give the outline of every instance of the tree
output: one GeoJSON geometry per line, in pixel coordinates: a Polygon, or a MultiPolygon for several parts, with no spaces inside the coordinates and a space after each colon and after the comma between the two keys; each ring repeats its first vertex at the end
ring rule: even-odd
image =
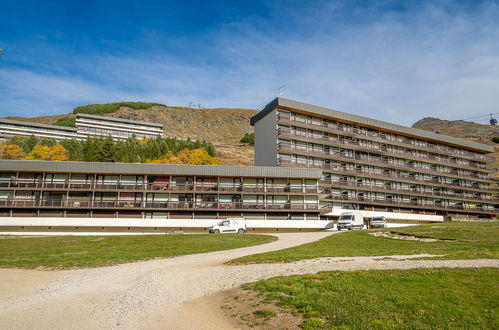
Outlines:
{"type": "Polygon", "coordinates": [[[25,153],[24,153],[22,148],[18,145],[12,144],[8,144],[10,145],[1,145],[0,148],[0,158],[3,159],[7,159],[18,160],[24,157],[25,157],[25,153]]]}
{"type": "Polygon", "coordinates": [[[30,153],[33,149],[39,142],[39,139],[33,135],[23,139],[21,145],[20,145],[23,149],[25,153],[30,153]]]}
{"type": "Polygon", "coordinates": [[[252,146],[254,146],[254,133],[246,133],[242,139],[241,138],[240,143],[245,144],[252,146]]]}
{"type": "Polygon", "coordinates": [[[103,162],[113,162],[114,160],[114,141],[112,137],[108,136],[101,140],[101,147],[99,151],[99,157],[98,161],[103,162]]]}
{"type": "Polygon", "coordinates": [[[50,160],[55,161],[67,161],[68,159],[68,151],[65,147],[60,144],[55,144],[50,150],[50,160]]]}
{"type": "Polygon", "coordinates": [[[47,146],[40,145],[36,145],[33,149],[25,158],[27,160],[50,160],[51,156],[51,148],[47,146]]]}
{"type": "Polygon", "coordinates": [[[68,159],[72,161],[79,161],[84,159],[83,146],[83,142],[79,141],[75,139],[68,139],[60,141],[60,144],[66,148],[68,152],[68,159]]]}
{"type": "Polygon", "coordinates": [[[199,148],[192,150],[188,149],[184,149],[179,152],[177,156],[183,164],[198,165],[220,165],[219,159],[215,157],[211,157],[204,149],[199,148]]]}
{"type": "Polygon", "coordinates": [[[148,163],[155,164],[182,164],[181,160],[176,156],[174,154],[172,151],[168,151],[168,152],[159,158],[154,160],[148,161],[148,163]]]}

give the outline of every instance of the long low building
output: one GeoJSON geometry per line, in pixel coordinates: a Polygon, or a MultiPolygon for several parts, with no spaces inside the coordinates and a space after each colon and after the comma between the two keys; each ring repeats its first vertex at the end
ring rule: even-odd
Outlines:
{"type": "MultiPolygon", "coordinates": [[[[262,228],[275,226],[276,222],[282,228],[310,229],[310,221],[320,222],[319,188],[320,170],[271,167],[213,166],[140,164],[0,160],[0,232],[39,230],[43,231],[78,230],[106,231],[121,230],[176,230],[190,228],[200,229],[229,217],[242,217],[256,222],[262,228]]],[[[313,228],[325,227],[323,223],[313,228]]]]}
{"type": "Polygon", "coordinates": [[[100,116],[85,114],[76,114],[75,127],[70,127],[55,125],[51,125],[24,121],[5,119],[0,119],[0,137],[7,138],[15,136],[29,136],[33,135],[40,138],[50,138],[58,140],[69,139],[85,140],[89,137],[101,137],[110,136],[117,140],[123,140],[133,136],[140,140],[148,138],[154,138],[158,136],[163,136],[163,125],[161,124],[130,120],[105,116],[100,116]]]}
{"type": "Polygon", "coordinates": [[[486,154],[494,152],[494,147],[466,140],[355,115],[282,98],[276,98],[250,120],[255,127],[255,164],[261,166],[271,166],[301,168],[316,168],[322,170],[321,186],[326,193],[322,198],[323,205],[330,208],[329,216],[336,217],[343,212],[354,209],[360,210],[370,217],[383,215],[388,218],[414,220],[426,218],[441,218],[445,216],[480,218],[494,218],[498,212],[497,188],[496,181],[489,175],[497,170],[489,166],[495,159],[486,154]]]}

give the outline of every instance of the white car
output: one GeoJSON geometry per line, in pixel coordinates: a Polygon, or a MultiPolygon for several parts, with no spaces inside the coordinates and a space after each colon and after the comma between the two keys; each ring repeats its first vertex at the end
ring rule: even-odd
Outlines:
{"type": "Polygon", "coordinates": [[[209,228],[209,233],[219,234],[220,233],[234,233],[243,234],[247,232],[246,224],[244,218],[228,218],[224,220],[213,226],[209,228]]]}
{"type": "Polygon", "coordinates": [[[386,228],[386,220],[384,216],[379,216],[381,217],[373,217],[370,222],[371,229],[372,228],[386,228]]]}

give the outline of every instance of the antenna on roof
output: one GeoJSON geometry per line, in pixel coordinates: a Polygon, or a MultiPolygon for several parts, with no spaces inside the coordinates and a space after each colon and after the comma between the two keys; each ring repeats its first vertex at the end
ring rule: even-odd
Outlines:
{"type": "Polygon", "coordinates": [[[493,126],[497,124],[497,120],[494,118],[492,113],[490,113],[490,125],[494,125],[493,126]]]}
{"type": "Polygon", "coordinates": [[[278,96],[283,96],[284,92],[285,85],[284,85],[278,88],[278,96]]]}

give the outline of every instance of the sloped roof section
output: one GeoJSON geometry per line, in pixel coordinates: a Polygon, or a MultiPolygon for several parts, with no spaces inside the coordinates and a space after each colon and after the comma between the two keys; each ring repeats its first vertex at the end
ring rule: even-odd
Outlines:
{"type": "Polygon", "coordinates": [[[196,175],[203,176],[242,177],[253,177],[315,179],[320,179],[322,175],[321,171],[317,169],[305,169],[281,167],[247,166],[227,166],[205,165],[182,165],[130,163],[79,162],[69,161],[38,161],[16,160],[0,160],[0,171],[39,172],[68,173],[90,173],[105,174],[150,175],[165,175],[192,176],[196,175]]]}

